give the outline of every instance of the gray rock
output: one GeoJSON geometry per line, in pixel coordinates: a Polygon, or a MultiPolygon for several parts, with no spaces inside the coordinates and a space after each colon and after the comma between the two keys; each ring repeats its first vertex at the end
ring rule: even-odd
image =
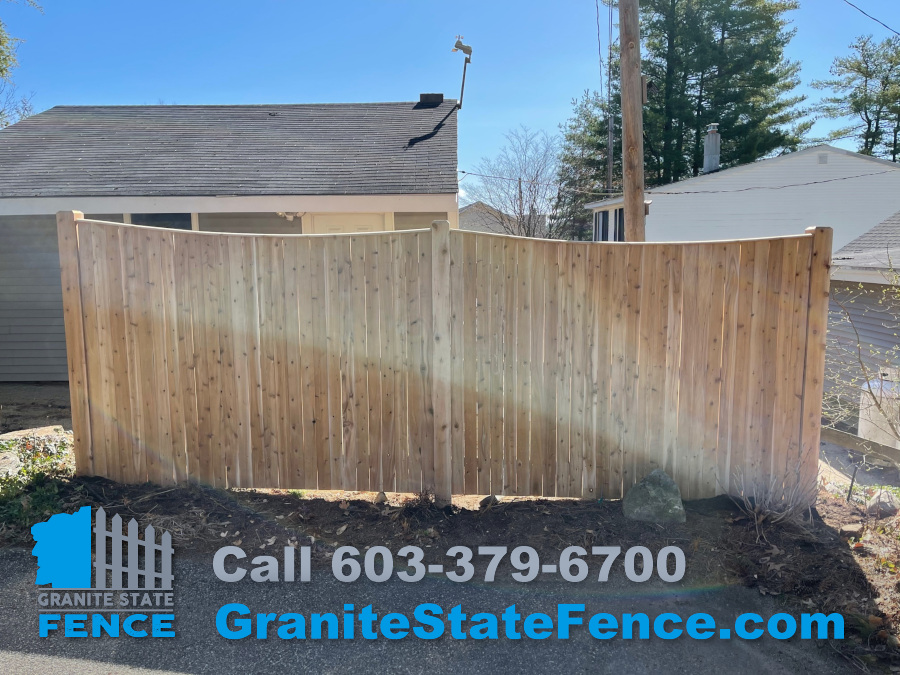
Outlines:
{"type": "Polygon", "coordinates": [[[0,476],[11,475],[17,473],[21,465],[20,461],[15,453],[11,451],[7,452],[0,451],[0,476]]]}
{"type": "Polygon", "coordinates": [[[500,503],[498,498],[492,494],[483,498],[480,502],[480,509],[486,509],[495,506],[500,503]]]}
{"type": "Polygon", "coordinates": [[[623,501],[623,510],[626,517],[631,519],[655,523],[678,522],[685,522],[686,516],[679,489],[671,477],[660,469],[656,469],[629,490],[623,501]]]}
{"type": "Polygon", "coordinates": [[[840,529],[840,534],[846,537],[853,537],[857,539],[861,537],[865,529],[864,525],[861,523],[844,524],[840,529]]]}
{"type": "Polygon", "coordinates": [[[890,517],[896,514],[900,511],[900,500],[894,493],[887,491],[881,491],[870,497],[866,504],[866,510],[868,514],[877,518],[890,517]]]}

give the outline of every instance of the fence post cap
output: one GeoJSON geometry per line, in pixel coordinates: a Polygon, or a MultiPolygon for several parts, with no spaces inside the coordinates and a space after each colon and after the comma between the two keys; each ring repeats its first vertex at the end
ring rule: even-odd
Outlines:
{"type": "Polygon", "coordinates": [[[80,211],[76,210],[64,210],[57,212],[57,221],[65,220],[71,217],[72,220],[84,220],[84,213],[80,211]]]}

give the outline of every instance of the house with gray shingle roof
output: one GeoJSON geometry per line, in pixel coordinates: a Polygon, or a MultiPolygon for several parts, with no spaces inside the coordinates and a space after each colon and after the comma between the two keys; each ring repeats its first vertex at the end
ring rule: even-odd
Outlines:
{"type": "Polygon", "coordinates": [[[457,187],[457,102],[429,93],[416,102],[288,105],[58,106],[0,131],[0,381],[50,381],[67,379],[55,212],[78,209],[91,218],[146,225],[206,231],[261,233],[332,233],[426,228],[437,218],[458,226],[457,187]]]}
{"type": "MultiPolygon", "coordinates": [[[[849,419],[839,420],[852,427],[856,422],[856,407],[863,409],[857,429],[859,435],[886,445],[900,447],[900,443],[882,417],[873,410],[866,396],[860,397],[861,390],[870,386],[887,392],[888,386],[882,382],[900,382],[900,210],[832,254],[833,256],[828,341],[826,356],[826,396],[825,409],[851,413],[849,419]]],[[[896,402],[885,408],[896,411],[896,402]]]]}
{"type": "Polygon", "coordinates": [[[852,241],[833,254],[832,281],[843,281],[881,284],[896,283],[892,271],[900,271],[900,210],[870,230],[852,241]]]}

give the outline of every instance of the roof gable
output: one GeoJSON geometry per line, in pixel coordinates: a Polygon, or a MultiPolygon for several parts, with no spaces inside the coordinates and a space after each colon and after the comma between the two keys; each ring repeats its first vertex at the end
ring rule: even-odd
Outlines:
{"type": "MultiPolygon", "coordinates": [[[[646,196],[674,193],[678,194],[744,190],[751,189],[783,188],[802,185],[811,181],[824,182],[828,180],[844,180],[850,177],[862,177],[896,171],[900,174],[900,165],[886,160],[865,155],[823,144],[809,147],[802,150],[705,174],[647,190],[646,196]],[[815,178],[806,177],[801,173],[791,174],[791,165],[807,164],[812,156],[826,153],[835,156],[843,166],[856,165],[851,171],[843,171],[834,177],[820,181],[815,178]]],[[[622,200],[618,198],[587,204],[587,209],[622,200]]]]}
{"type": "Polygon", "coordinates": [[[58,106],[0,131],[0,197],[119,196],[295,195],[436,194],[457,192],[457,134],[456,101],[448,100],[436,106],[408,103],[325,104],[213,106],[58,106]]]}

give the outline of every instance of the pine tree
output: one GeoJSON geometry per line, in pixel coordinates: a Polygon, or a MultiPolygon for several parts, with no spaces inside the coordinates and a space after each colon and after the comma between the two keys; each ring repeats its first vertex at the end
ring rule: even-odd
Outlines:
{"type": "Polygon", "coordinates": [[[643,4],[644,70],[654,84],[645,113],[645,125],[648,183],[665,184],[700,172],[703,165],[703,142],[708,124],[718,123],[722,141],[721,162],[724,167],[750,162],[779,151],[795,149],[809,125],[797,124],[804,112],[799,106],[804,97],[790,94],[798,85],[799,65],[786,59],[783,51],[794,34],[784,15],[799,5],[792,0],[650,0],[643,4]]]}
{"type": "MultiPolygon", "coordinates": [[[[563,138],[559,161],[558,178],[559,188],[556,211],[561,235],[569,239],[591,239],[592,225],[591,213],[584,207],[588,203],[601,200],[606,196],[608,119],[606,102],[598,92],[585,91],[582,97],[573,101],[573,114],[561,128],[563,138]]],[[[614,120],[613,139],[613,191],[621,190],[621,129],[618,96],[615,97],[611,111],[614,120]]]]}
{"type": "MultiPolygon", "coordinates": [[[[801,122],[803,97],[791,94],[799,84],[799,65],[786,59],[784,51],[793,35],[785,15],[799,5],[795,0],[642,0],[643,71],[648,79],[648,103],[644,108],[645,179],[649,188],[697,175],[703,167],[703,143],[708,124],[718,123],[722,139],[721,166],[726,167],[751,162],[772,154],[796,149],[812,122],[801,122]]],[[[614,60],[610,106],[598,93],[587,93],[573,102],[572,117],[562,126],[563,144],[559,168],[560,195],[557,213],[571,237],[580,238],[591,235],[590,213],[583,208],[586,203],[600,200],[605,187],[607,147],[606,120],[610,113],[615,121],[613,155],[616,159],[613,190],[621,190],[621,130],[618,85],[618,63],[614,60]]]]}
{"type": "Polygon", "coordinates": [[[860,153],[886,157],[897,163],[900,153],[900,38],[890,38],[878,43],[870,35],[857,38],[850,46],[851,55],[836,58],[831,68],[832,79],[813,82],[814,88],[831,90],[833,95],[825,97],[817,108],[827,118],[852,120],[849,125],[834,131],[829,137],[833,139],[850,136],[857,139],[860,153]]]}

